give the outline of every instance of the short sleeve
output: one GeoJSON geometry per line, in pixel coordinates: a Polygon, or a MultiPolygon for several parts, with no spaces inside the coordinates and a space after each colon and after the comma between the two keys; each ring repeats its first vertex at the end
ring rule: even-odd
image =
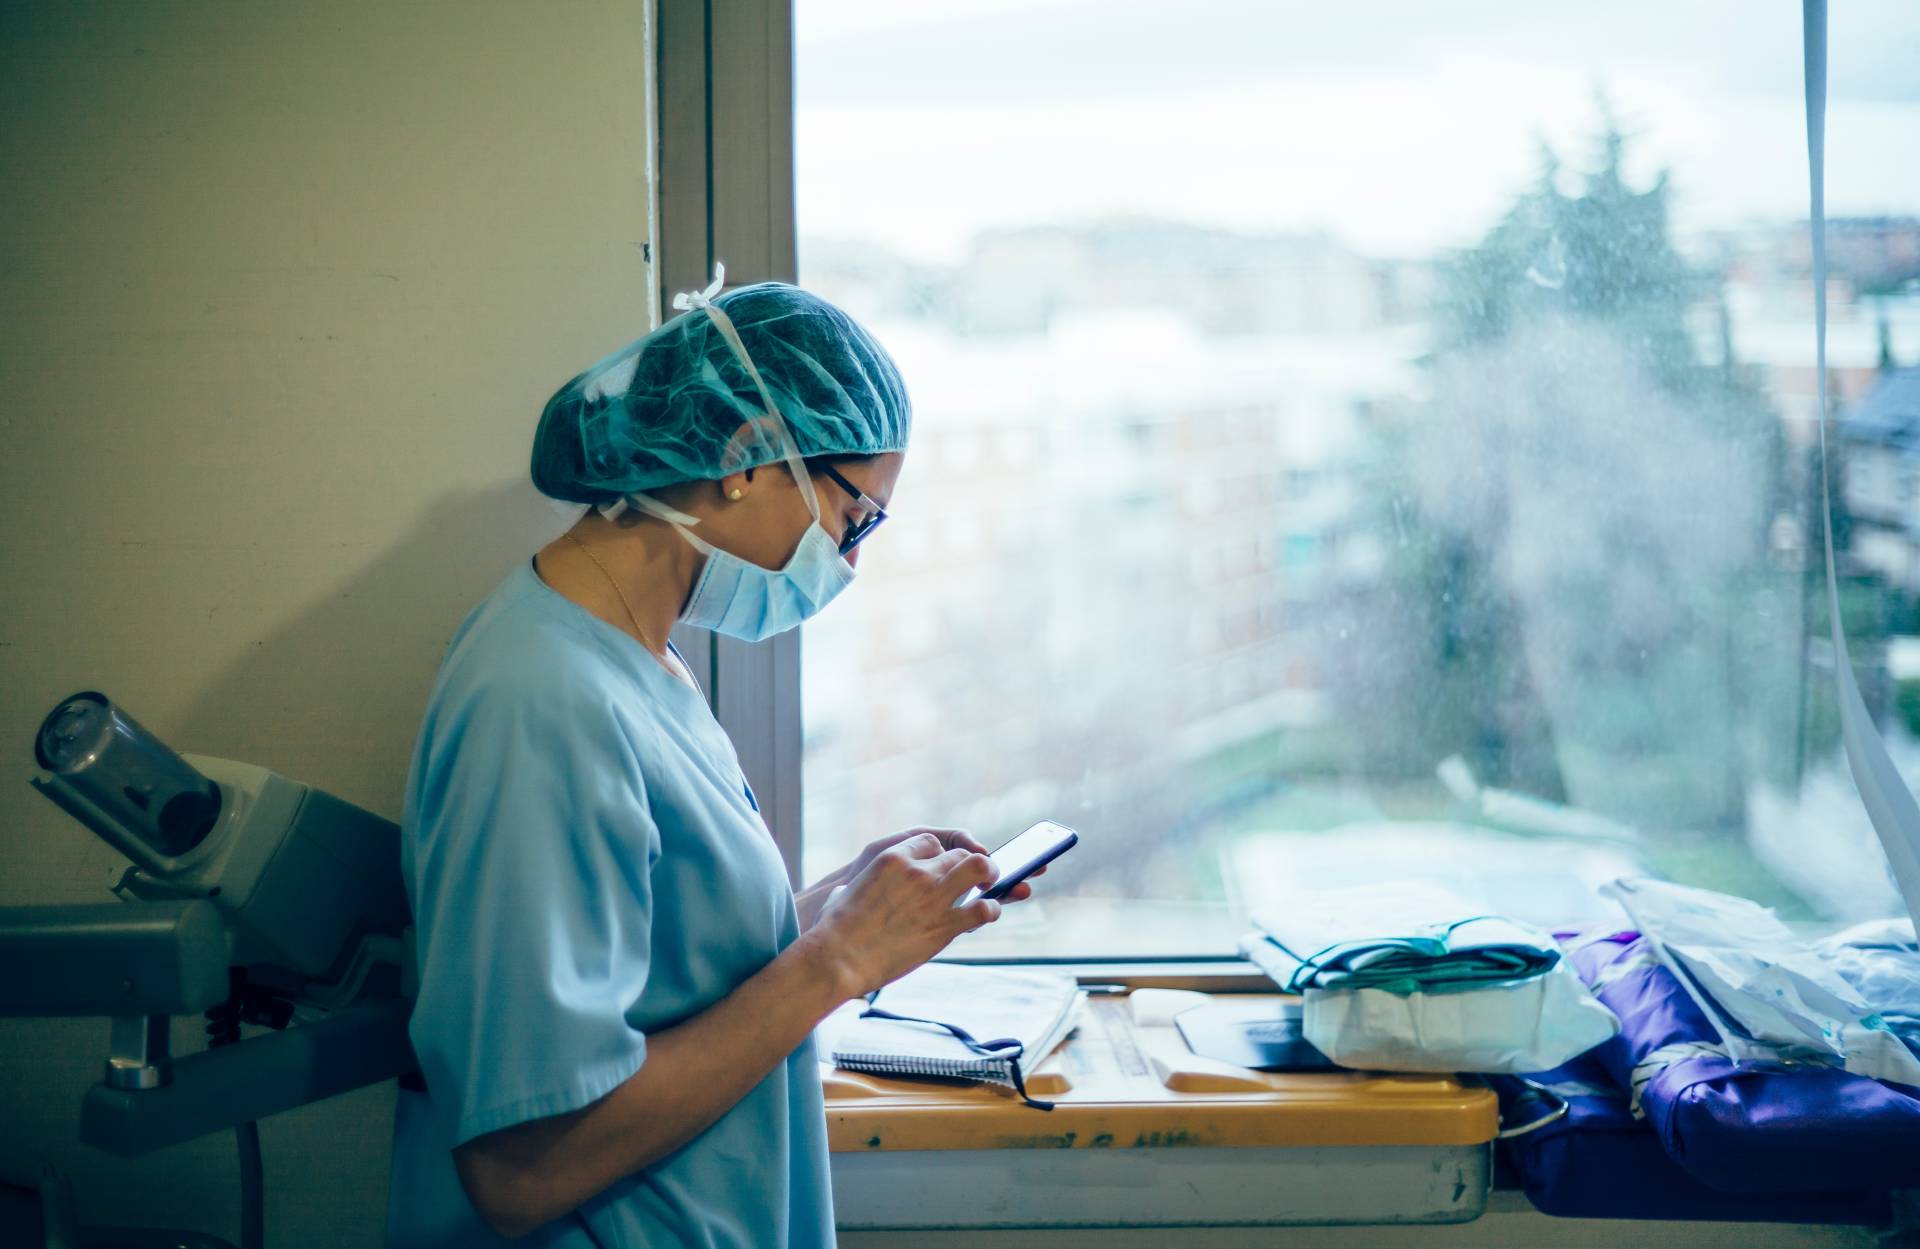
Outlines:
{"type": "Polygon", "coordinates": [[[628,1020],[648,977],[653,903],[649,877],[660,848],[631,727],[602,694],[531,682],[506,682],[440,700],[430,710],[415,757],[405,829],[421,982],[409,1030],[438,1120],[455,1145],[504,1127],[581,1108],[614,1090],[644,1063],[647,1039],[628,1020]]]}

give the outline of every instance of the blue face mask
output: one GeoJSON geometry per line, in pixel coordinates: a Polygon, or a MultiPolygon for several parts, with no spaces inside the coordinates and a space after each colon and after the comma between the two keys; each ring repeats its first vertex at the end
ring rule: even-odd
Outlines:
{"type": "Polygon", "coordinates": [[[710,301],[720,291],[725,271],[716,265],[715,282],[704,291],[676,296],[675,308],[705,311],[755,384],[765,404],[766,432],[777,441],[812,518],[794,553],[780,570],[763,568],[708,543],[692,531],[699,520],[645,495],[630,496],[625,503],[672,525],[706,560],[680,618],[683,622],[754,643],[801,625],[853,582],[855,570],[820,523],[821,511],[817,495],[796,443],[768,388],[725,312],[710,301]]]}
{"type": "MultiPolygon", "coordinates": [[[[765,569],[708,543],[691,530],[696,519],[647,496],[630,496],[630,505],[671,524],[706,560],[680,618],[683,622],[753,643],[801,625],[853,582],[855,570],[839,553],[835,542],[816,520],[810,523],[792,556],[781,569],[765,569]]],[[[801,477],[803,493],[811,495],[810,481],[801,477]]]]}

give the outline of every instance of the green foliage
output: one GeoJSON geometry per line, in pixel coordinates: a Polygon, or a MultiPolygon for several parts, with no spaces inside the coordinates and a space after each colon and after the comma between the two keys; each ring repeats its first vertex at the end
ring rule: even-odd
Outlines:
{"type": "Polygon", "coordinates": [[[1803,471],[1807,487],[1804,500],[1804,529],[1807,535],[1808,550],[1818,554],[1823,551],[1828,514],[1828,498],[1821,488],[1821,476],[1824,464],[1835,487],[1832,492],[1833,542],[1836,555],[1850,550],[1853,534],[1854,520],[1848,507],[1846,492],[1838,486],[1846,481],[1848,452],[1845,439],[1835,438],[1828,442],[1824,460],[1821,448],[1817,442],[1806,450],[1803,471]]]}
{"type": "Polygon", "coordinates": [[[1713,279],[1689,267],[1670,241],[1667,175],[1636,189],[1624,174],[1627,140],[1603,109],[1596,167],[1571,178],[1544,146],[1538,179],[1479,243],[1442,263],[1434,311],[1436,400],[1424,418],[1477,434],[1457,492],[1433,487],[1432,443],[1385,426],[1368,495],[1377,532],[1390,533],[1387,568],[1372,605],[1379,635],[1368,644],[1390,664],[1401,705],[1369,720],[1391,726],[1366,763],[1376,773],[1411,775],[1449,753],[1462,752],[1485,782],[1602,808],[1619,799],[1626,819],[1655,811],[1680,822],[1721,829],[1741,821],[1748,734],[1728,732],[1728,722],[1765,717],[1774,737],[1791,738],[1794,691],[1773,689],[1792,663],[1767,661],[1747,669],[1750,600],[1763,580],[1767,524],[1791,498],[1778,422],[1746,373],[1728,359],[1702,363],[1687,324],[1688,308],[1716,294],[1713,279]],[[1636,478],[1610,502],[1604,484],[1582,483],[1583,508],[1553,521],[1586,558],[1550,578],[1531,571],[1531,594],[1554,596],[1523,611],[1512,590],[1515,552],[1539,553],[1516,527],[1516,481],[1538,498],[1542,482],[1570,482],[1568,445],[1607,449],[1613,470],[1636,478]],[[1690,555],[1687,534],[1666,535],[1686,501],[1716,498],[1713,489],[1740,500],[1736,545],[1690,555]],[[1638,624],[1617,620],[1613,572],[1672,574],[1659,607],[1637,601],[1638,624]],[[1700,462],[1701,490],[1649,470],[1684,447],[1700,462]],[[1556,429],[1554,402],[1575,401],[1556,429]],[[1473,494],[1472,506],[1452,506],[1459,493],[1473,494]],[[1607,429],[1612,414],[1639,418],[1607,429]]]}
{"type": "MultiPolygon", "coordinates": [[[[1878,577],[1842,577],[1838,584],[1841,620],[1864,703],[1873,719],[1883,723],[1890,712],[1911,726],[1920,725],[1910,711],[1908,682],[1892,683],[1885,670],[1884,649],[1890,635],[1908,631],[1900,626],[1895,596],[1878,577]]],[[[1814,671],[1808,685],[1803,748],[1808,758],[1825,758],[1841,748],[1841,723],[1833,682],[1823,667],[1814,671]]],[[[1809,633],[1815,647],[1825,648],[1832,633],[1824,570],[1816,568],[1807,582],[1809,633]]]]}
{"type": "Polygon", "coordinates": [[[1586,176],[1580,195],[1561,192],[1562,166],[1552,150],[1543,150],[1542,168],[1535,184],[1475,248],[1461,254],[1445,273],[1451,313],[1447,320],[1453,347],[1500,336],[1531,307],[1549,305],[1604,318],[1630,317],[1650,309],[1677,331],[1675,287],[1687,273],[1666,243],[1665,175],[1641,193],[1627,187],[1618,163],[1625,147],[1621,136],[1609,132],[1605,144],[1607,164],[1586,176]]]}
{"type": "Polygon", "coordinates": [[[1455,351],[1500,339],[1527,320],[1558,314],[1600,323],[1636,342],[1664,384],[1676,390],[1726,386],[1730,380],[1699,365],[1683,318],[1688,304],[1712,288],[1708,278],[1691,269],[1673,247],[1669,236],[1668,177],[1663,170],[1644,191],[1631,188],[1622,169],[1628,142],[1603,105],[1599,167],[1579,176],[1579,192],[1566,194],[1561,159],[1543,143],[1538,178],[1477,247],[1461,252],[1442,267],[1437,305],[1440,352],[1455,351]]]}
{"type": "Polygon", "coordinates": [[[1895,707],[1900,719],[1910,734],[1920,737],[1920,679],[1907,679],[1898,681],[1895,692],[1895,707]]]}
{"type": "Polygon", "coordinates": [[[1566,796],[1551,754],[1551,735],[1523,664],[1519,621],[1508,597],[1482,592],[1489,575],[1485,549],[1427,515],[1401,478],[1410,453],[1399,429],[1380,430],[1382,453],[1365,491],[1377,514],[1368,518],[1367,528],[1387,535],[1387,563],[1380,590],[1368,611],[1373,629],[1392,633],[1391,641],[1365,648],[1398,675],[1380,683],[1392,689],[1393,706],[1370,709],[1367,738],[1355,744],[1371,775],[1429,779],[1439,758],[1459,753],[1483,782],[1561,801],[1566,796]]]}

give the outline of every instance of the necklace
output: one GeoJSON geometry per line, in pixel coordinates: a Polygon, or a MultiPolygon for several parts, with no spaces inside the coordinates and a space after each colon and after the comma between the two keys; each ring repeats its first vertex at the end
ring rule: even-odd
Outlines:
{"type": "Polygon", "coordinates": [[[620,585],[597,555],[570,531],[563,535],[586,555],[602,573],[615,592],[625,611],[635,633],[646,649],[657,658],[661,653],[638,623],[632,607],[620,585]]]}

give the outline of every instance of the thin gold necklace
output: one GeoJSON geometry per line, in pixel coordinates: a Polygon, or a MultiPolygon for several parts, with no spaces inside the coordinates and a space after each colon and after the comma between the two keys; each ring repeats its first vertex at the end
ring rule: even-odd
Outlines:
{"type": "Polygon", "coordinates": [[[661,652],[652,642],[646,631],[639,626],[632,607],[620,585],[597,555],[570,531],[562,535],[581,550],[597,567],[614,590],[626,613],[635,633],[646,649],[658,659],[661,652]]]}

